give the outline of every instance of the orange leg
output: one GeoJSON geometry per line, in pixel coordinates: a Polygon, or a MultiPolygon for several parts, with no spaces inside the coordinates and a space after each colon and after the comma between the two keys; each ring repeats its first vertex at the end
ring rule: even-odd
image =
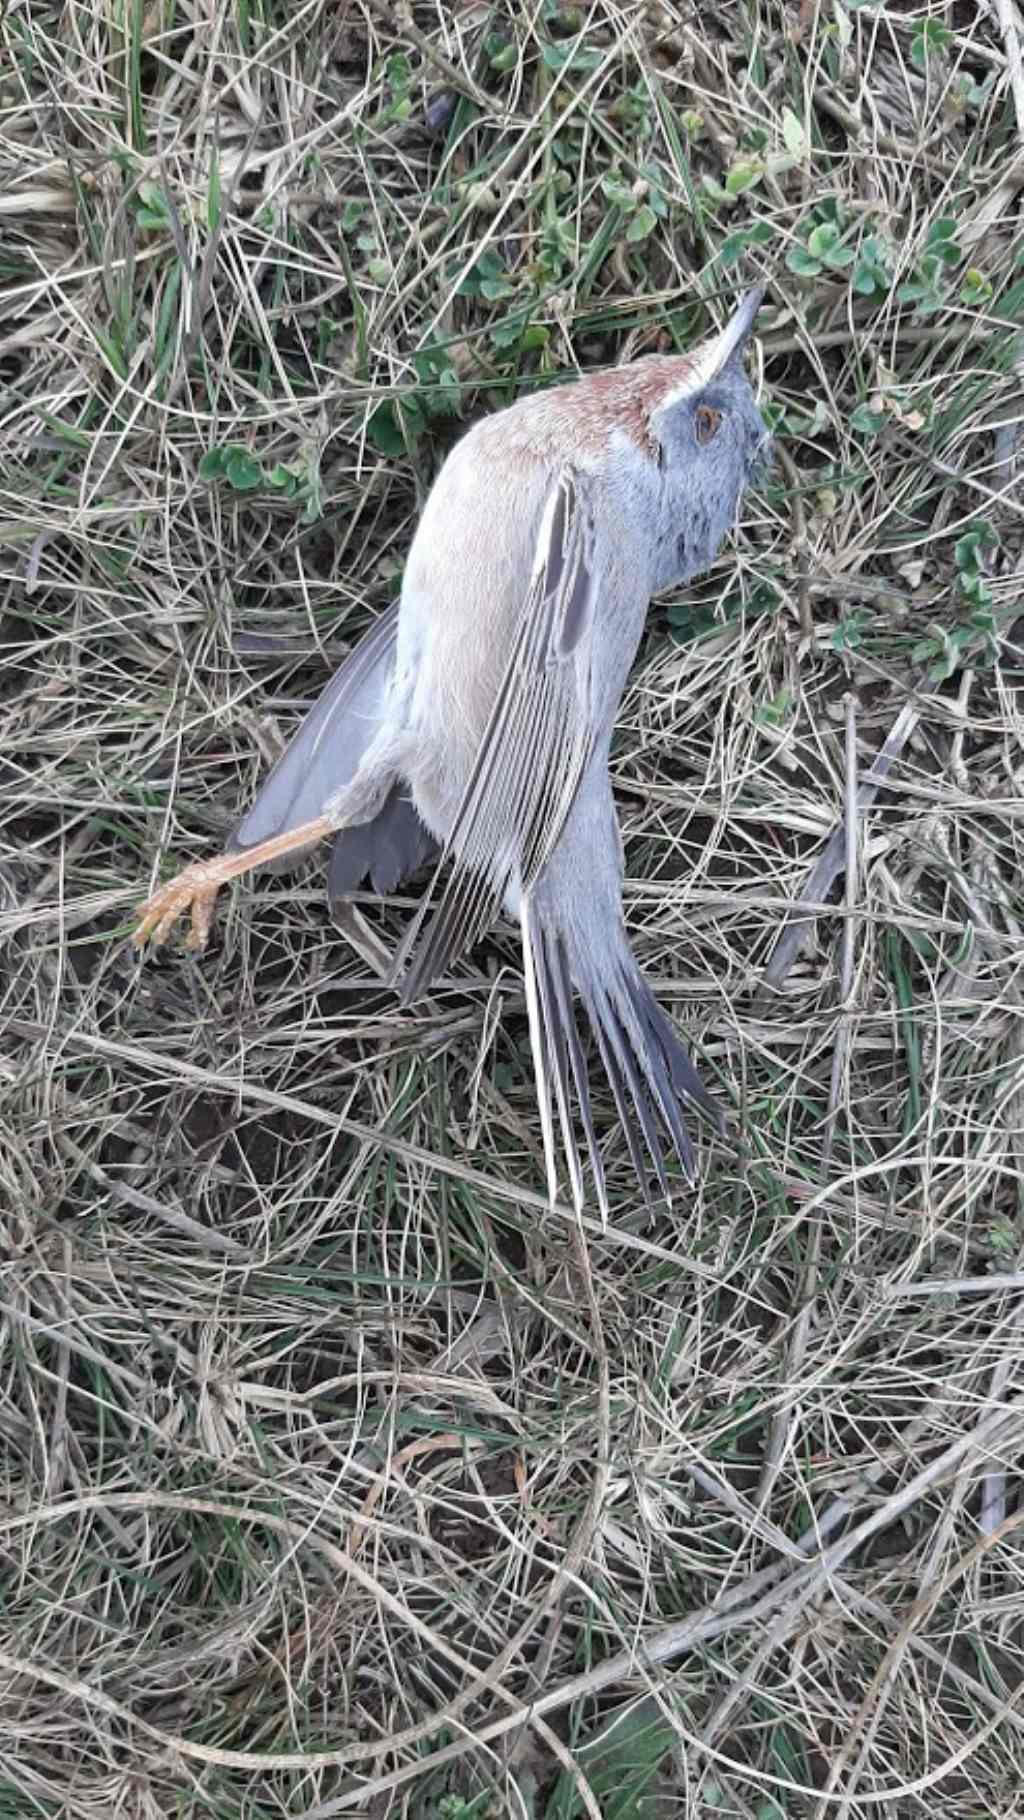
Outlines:
{"type": "Polygon", "coordinates": [[[230,880],[261,864],[325,839],[337,830],[338,823],[329,816],[322,816],[238,853],[224,854],[215,859],[191,864],[155,893],[140,909],[140,921],[133,935],[134,942],[141,947],[149,938],[159,945],[166,941],[178,917],[190,911],[191,927],[185,942],[188,948],[200,950],[205,946],[212,924],[215,901],[220,888],[230,880]]]}

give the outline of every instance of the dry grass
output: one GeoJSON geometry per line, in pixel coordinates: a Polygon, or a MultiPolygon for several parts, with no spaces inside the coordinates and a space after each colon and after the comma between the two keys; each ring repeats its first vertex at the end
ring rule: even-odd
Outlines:
{"type": "MultiPolygon", "coordinates": [[[[0,1628],[0,1816],[479,1815],[1010,1816],[1024,1778],[1024,1539],[1021,1527],[1022,967],[1019,437],[1024,95],[1015,0],[944,5],[437,4],[8,0],[0,78],[0,702],[3,1618],[0,1628]],[[463,423],[546,377],[696,334],[751,268],[771,278],[760,343],[782,460],[707,580],[653,610],[616,750],[635,944],[743,1128],[742,1146],[704,1139],[699,1188],[649,1215],[609,1134],[610,1229],[547,1210],[515,937],[500,930],[430,1002],[402,1016],[328,917],[317,872],[238,887],[207,956],[136,957],[125,936],[155,871],[212,852],[339,655],[393,594],[423,488],[463,423]],[[779,930],[875,754],[896,725],[906,738],[881,791],[858,809],[844,905],[831,890],[812,945],[765,984],[779,930]],[[232,443],[248,452],[218,479],[201,458],[232,443]]],[[[362,907],[368,930],[393,943],[409,898],[362,907]]]]}

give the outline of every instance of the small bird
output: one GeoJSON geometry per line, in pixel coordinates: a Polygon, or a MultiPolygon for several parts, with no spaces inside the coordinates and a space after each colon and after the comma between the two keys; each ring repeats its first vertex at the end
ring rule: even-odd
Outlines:
{"type": "Polygon", "coordinates": [[[627,941],[621,899],[623,854],[607,767],[616,715],[653,592],[691,579],[711,564],[769,439],[741,360],[763,293],[748,291],[723,330],[685,354],[654,355],[525,397],[473,426],[452,450],[431,489],[409,551],[400,596],[351,652],[272,771],[220,857],[188,867],[144,905],[134,940],[164,942],[179,913],[191,911],[190,947],[205,946],[217,893],[226,880],[329,839],[328,896],[338,903],[368,880],[385,894],[438,854],[445,861],[398,951],[391,978],[405,1005],[424,993],[503,911],[520,925],[528,1016],[551,1200],[559,1186],[555,1120],[577,1210],[585,1205],[583,1158],[573,1125],[579,1115],[601,1213],[608,1215],[606,1184],[571,993],[578,993],[597,1044],[638,1181],[649,1192],[645,1148],[661,1191],[669,1196],[666,1160],[673,1150],[690,1181],[694,1158],[678,1102],[688,1097],[720,1122],[719,1113],[642,975],[627,941]]]}

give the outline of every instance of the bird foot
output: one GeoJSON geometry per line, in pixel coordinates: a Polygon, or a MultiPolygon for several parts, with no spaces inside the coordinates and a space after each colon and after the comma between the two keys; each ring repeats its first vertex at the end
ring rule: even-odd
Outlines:
{"type": "Polygon", "coordinates": [[[140,920],[133,934],[133,942],[140,947],[150,940],[157,945],[165,944],[179,916],[190,913],[190,928],[185,940],[185,947],[200,952],[206,945],[212,926],[216,899],[222,885],[231,872],[230,861],[233,856],[223,856],[219,859],[193,863],[185,868],[155,893],[140,909],[140,920]]]}
{"type": "Polygon", "coordinates": [[[215,859],[192,863],[153,895],[140,910],[140,921],[133,935],[134,944],[141,946],[150,939],[159,946],[166,941],[178,917],[189,911],[191,923],[185,946],[194,951],[205,947],[212,925],[216,898],[223,885],[262,864],[298,852],[330,836],[335,826],[327,816],[321,816],[237,852],[223,853],[215,859]]]}

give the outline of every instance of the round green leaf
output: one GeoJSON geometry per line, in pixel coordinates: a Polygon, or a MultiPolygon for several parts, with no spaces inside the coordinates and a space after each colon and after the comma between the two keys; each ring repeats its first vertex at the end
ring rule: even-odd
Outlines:
{"type": "Polygon", "coordinates": [[[815,258],[823,260],[827,259],[832,255],[840,240],[840,231],[834,223],[822,222],[815,226],[808,236],[807,244],[808,252],[815,258]]]}
{"type": "Polygon", "coordinates": [[[728,196],[738,196],[761,180],[764,174],[764,168],[762,164],[749,161],[739,161],[732,166],[726,175],[725,188],[728,196]]]}
{"type": "Polygon", "coordinates": [[[406,454],[406,442],[395,410],[391,403],[386,402],[376,407],[367,420],[366,432],[369,439],[383,454],[390,456],[400,456],[406,454]]]}
{"type": "Polygon", "coordinates": [[[652,208],[645,204],[639,208],[627,227],[626,234],[627,242],[636,243],[645,239],[649,236],[656,226],[656,217],[652,208]]]}
{"type": "Polygon", "coordinates": [[[793,248],[787,253],[785,262],[788,268],[799,276],[811,277],[819,275],[823,268],[821,261],[811,256],[804,248],[798,246],[793,248]]]}
{"type": "Polygon", "coordinates": [[[262,467],[246,450],[231,451],[225,466],[225,475],[228,482],[236,491],[252,491],[259,487],[263,479],[262,467]]]}
{"type": "Polygon", "coordinates": [[[867,403],[862,403],[853,410],[849,419],[851,428],[863,434],[874,435],[882,428],[886,420],[884,413],[873,411],[867,403]]]}
{"type": "Polygon", "coordinates": [[[293,496],[298,491],[300,483],[299,478],[294,472],[283,464],[277,463],[266,478],[270,486],[285,493],[289,497],[293,496]]]}

